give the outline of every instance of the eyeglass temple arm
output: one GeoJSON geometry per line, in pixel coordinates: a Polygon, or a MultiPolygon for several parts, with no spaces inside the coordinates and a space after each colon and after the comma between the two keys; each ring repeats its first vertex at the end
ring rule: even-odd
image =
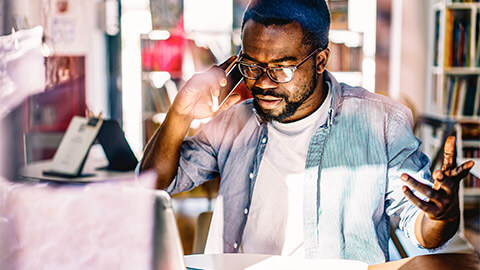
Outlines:
{"type": "Polygon", "coordinates": [[[294,67],[297,68],[304,63],[311,57],[319,51],[323,49],[322,48],[318,48],[315,50],[300,62],[294,67]]]}

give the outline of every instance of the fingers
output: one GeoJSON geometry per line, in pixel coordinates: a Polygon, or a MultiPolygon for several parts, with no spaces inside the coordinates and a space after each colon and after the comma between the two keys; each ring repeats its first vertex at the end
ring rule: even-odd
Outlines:
{"type": "Polygon", "coordinates": [[[229,57],[226,61],[217,66],[213,66],[206,71],[197,75],[204,77],[202,81],[210,88],[210,92],[214,97],[218,97],[220,93],[220,88],[227,85],[226,73],[233,65],[238,56],[234,55],[229,57]]]}
{"type": "Polygon", "coordinates": [[[471,168],[473,168],[474,164],[475,164],[473,160],[470,160],[457,167],[449,171],[445,172],[446,175],[452,178],[457,178],[458,180],[459,181],[467,176],[471,168]]]}
{"type": "Polygon", "coordinates": [[[449,136],[446,141],[444,147],[444,157],[442,167],[442,171],[445,171],[455,167],[456,166],[454,158],[455,146],[455,137],[453,136],[449,136]]]}
{"type": "Polygon", "coordinates": [[[221,68],[214,66],[207,71],[207,73],[208,73],[216,79],[212,78],[211,87],[211,93],[214,97],[218,97],[220,94],[220,88],[223,87],[227,85],[227,81],[225,73],[221,68]]]}
{"type": "Polygon", "coordinates": [[[427,213],[437,212],[438,211],[438,207],[433,203],[422,200],[414,195],[413,191],[406,186],[403,186],[403,191],[406,196],[415,206],[419,208],[423,211],[427,213]]]}
{"type": "Polygon", "coordinates": [[[195,119],[202,119],[214,115],[214,107],[218,107],[218,98],[220,95],[221,88],[227,85],[227,80],[224,69],[233,64],[237,57],[233,56],[219,66],[213,66],[206,71],[194,75],[182,88],[177,95],[173,104],[172,105],[179,114],[192,116],[195,119]]]}
{"type": "Polygon", "coordinates": [[[186,86],[194,91],[198,91],[203,93],[208,96],[212,95],[214,96],[218,96],[220,92],[220,88],[226,85],[227,82],[225,74],[221,68],[213,66],[206,71],[196,74],[187,82],[186,86]]]}
{"type": "Polygon", "coordinates": [[[236,93],[232,93],[226,100],[223,104],[218,110],[218,112],[219,112],[237,103],[241,98],[240,94],[236,93]]]}
{"type": "Polygon", "coordinates": [[[218,65],[222,70],[227,71],[229,67],[231,67],[233,63],[237,60],[237,56],[236,55],[232,55],[232,56],[227,59],[227,60],[222,63],[218,65]]]}
{"type": "Polygon", "coordinates": [[[451,192],[455,188],[457,188],[461,180],[467,176],[470,170],[474,166],[474,162],[471,160],[466,162],[461,165],[449,170],[445,171],[438,170],[433,173],[433,179],[435,180],[434,189],[439,189],[441,188],[448,192],[447,193],[451,192]]]}
{"type": "Polygon", "coordinates": [[[401,179],[411,186],[411,187],[427,197],[427,198],[436,202],[440,202],[441,200],[441,195],[440,195],[438,190],[436,190],[429,186],[420,182],[419,182],[407,174],[402,174],[401,179]]]}

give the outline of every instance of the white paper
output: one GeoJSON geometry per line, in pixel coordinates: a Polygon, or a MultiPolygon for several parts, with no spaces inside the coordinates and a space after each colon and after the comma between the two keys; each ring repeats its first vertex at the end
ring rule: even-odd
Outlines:
{"type": "Polygon", "coordinates": [[[50,170],[51,172],[60,173],[74,176],[79,174],[83,162],[98,133],[103,121],[100,119],[95,126],[88,125],[88,119],[80,116],[75,116],[71,121],[55,155],[50,170]]]}

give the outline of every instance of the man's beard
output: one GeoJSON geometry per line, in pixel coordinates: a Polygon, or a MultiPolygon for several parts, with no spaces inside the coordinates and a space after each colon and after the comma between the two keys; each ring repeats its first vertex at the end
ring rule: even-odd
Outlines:
{"type": "Polygon", "coordinates": [[[257,95],[262,94],[260,95],[279,97],[283,99],[286,104],[283,110],[279,115],[273,115],[272,113],[266,112],[260,107],[256,99],[253,100],[254,107],[260,116],[267,121],[276,120],[274,121],[282,122],[286,119],[294,115],[297,111],[300,106],[314,93],[317,82],[317,77],[315,73],[312,77],[310,85],[303,87],[300,100],[291,102],[289,99],[292,95],[291,96],[281,93],[276,93],[272,90],[263,90],[259,88],[253,88],[250,90],[254,98],[257,95]]]}

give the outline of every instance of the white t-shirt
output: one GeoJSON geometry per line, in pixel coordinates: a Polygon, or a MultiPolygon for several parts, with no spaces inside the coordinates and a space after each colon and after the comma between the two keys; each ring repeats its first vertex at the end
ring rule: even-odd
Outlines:
{"type": "Polygon", "coordinates": [[[275,121],[268,124],[268,142],[260,166],[254,189],[248,217],[241,244],[241,252],[246,253],[285,255],[304,257],[303,240],[303,186],[305,166],[309,143],[317,124],[326,122],[331,97],[330,92],[320,107],[313,113],[305,118],[291,123],[282,123],[275,121]]]}
{"type": "MultiPolygon", "coordinates": [[[[303,243],[303,185],[306,159],[309,143],[315,129],[326,121],[331,100],[330,85],[327,81],[329,92],[324,102],[315,112],[303,119],[290,123],[282,123],[274,121],[268,124],[268,142],[260,166],[254,189],[249,213],[240,248],[240,252],[247,253],[304,256],[303,243]]],[[[223,199],[220,195],[216,202],[204,253],[223,253],[223,199]]]]}

